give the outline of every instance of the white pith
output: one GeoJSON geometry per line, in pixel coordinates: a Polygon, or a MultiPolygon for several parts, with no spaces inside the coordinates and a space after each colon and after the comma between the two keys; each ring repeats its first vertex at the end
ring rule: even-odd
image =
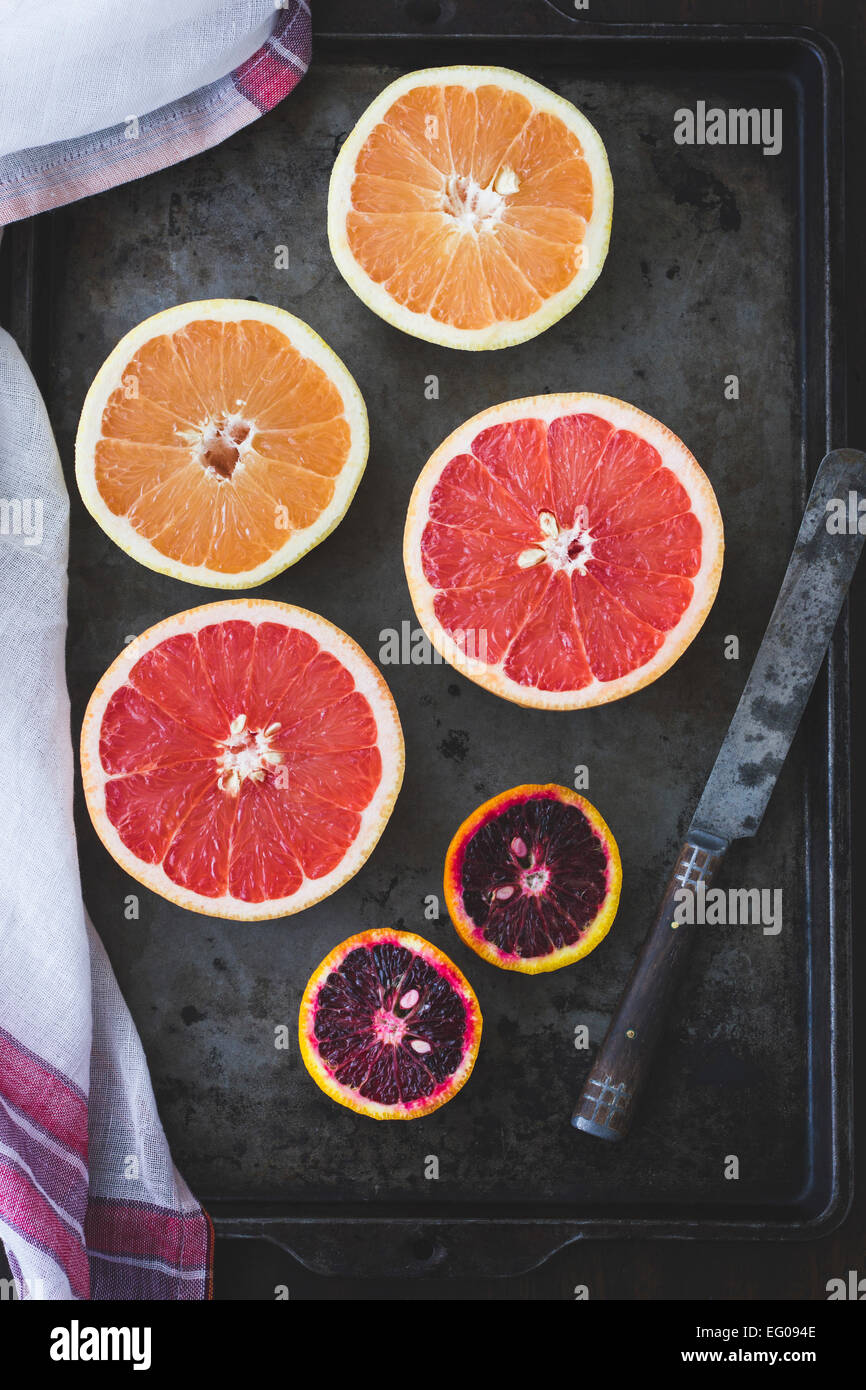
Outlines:
{"type": "MultiPolygon", "coordinates": [[[[404,535],[404,563],[411,597],[418,619],[435,649],[459,672],[504,698],[535,708],[560,709],[583,708],[615,700],[653,681],[675,662],[700,628],[714,600],[720,578],[723,548],[723,528],[716,498],[705,474],[682,441],[656,419],[623,401],[594,393],[565,393],[520,399],[490,408],[464,423],[439,446],[421,472],[411,496],[404,535]],[[690,496],[692,508],[702,528],[701,564],[697,575],[691,577],[693,595],[689,607],[650,660],[617,680],[602,682],[595,678],[586,686],[576,691],[547,691],[515,682],[504,670],[507,651],[497,664],[470,661],[436,616],[433,605],[437,593],[424,574],[421,556],[421,537],[429,516],[431,495],[446,465],[459,454],[471,452],[471,443],[482,430],[501,423],[526,418],[539,419],[546,425],[561,416],[581,412],[595,413],[618,429],[632,430],[659,451],[663,466],[671,467],[690,496]]],[[[542,550],[546,540],[557,542],[559,536],[546,536],[540,521],[538,549],[542,550]]],[[[544,548],[544,563],[550,563],[550,553],[544,548]]],[[[578,536],[584,535],[578,520],[578,536]]]]}
{"type": "Polygon", "coordinates": [[[592,556],[593,538],[585,518],[586,507],[578,507],[578,519],[570,526],[561,527],[555,517],[549,512],[540,512],[539,517],[539,537],[537,543],[529,547],[518,556],[518,566],[523,569],[532,567],[544,561],[554,570],[563,570],[568,574],[575,573],[584,574],[592,556]],[[572,559],[569,551],[575,541],[580,548],[572,559]]]}
{"type": "Polygon", "coordinates": [[[257,782],[264,781],[268,767],[285,763],[283,754],[271,747],[271,740],[281,727],[279,722],[272,723],[267,728],[254,731],[247,726],[247,716],[242,713],[233,720],[229,737],[223,743],[225,751],[218,764],[220,770],[218,781],[220,788],[231,795],[238,795],[244,781],[248,778],[257,782]]]}
{"type": "Polygon", "coordinates": [[[472,176],[464,176],[454,173],[447,180],[442,210],[452,217],[466,231],[476,231],[492,227],[499,221],[506,204],[506,197],[495,189],[499,174],[486,187],[482,187],[472,176]]]}
{"type": "MultiPolygon", "coordinates": [[[[328,200],[328,237],[335,263],[348,284],[372,311],[402,331],[440,345],[469,350],[495,349],[526,341],[551,326],[578,304],[598,278],[607,253],[612,215],[613,187],[606,152],[601,137],[584,115],[567,100],[520,73],[499,67],[456,66],[414,71],[394,81],[373,100],[342,145],[332,171],[328,200]],[[347,239],[346,222],[352,207],[352,186],[357,158],[373,128],[380,123],[394,102],[416,86],[461,85],[470,89],[491,84],[522,93],[537,111],[553,114],[577,137],[593,178],[593,208],[580,249],[579,263],[572,281],[524,319],[498,322],[479,329],[458,328],[399,304],[357,261],[347,239]]],[[[503,163],[486,190],[457,169],[453,177],[464,185],[457,217],[466,231],[476,229],[481,218],[478,202],[483,199],[484,216],[497,219],[510,192],[514,192],[515,171],[503,163]]]]}
{"type": "Polygon", "coordinates": [[[231,413],[219,418],[209,415],[197,424],[195,429],[179,432],[189,445],[194,459],[219,482],[228,481],[219,472],[211,467],[207,460],[207,453],[216,442],[230,445],[236,455],[231,475],[243,470],[243,458],[251,451],[255,423],[239,413],[231,413]],[[242,432],[243,438],[238,437],[242,432]]]}
{"type": "MultiPolygon", "coordinates": [[[[206,605],[160,622],[129,643],[100,681],[86,709],[81,736],[82,779],[89,813],[103,844],[126,872],[152,890],[186,908],[210,916],[253,921],[291,915],[324,898],[353,876],[367,859],[387,823],[403,779],[404,749],[399,717],[388,687],[372,662],[350,637],[324,618],[293,605],[245,597],[206,605]],[[358,834],[343,858],[328,874],[316,879],[305,878],[296,893],[287,897],[251,904],[228,894],[211,898],[175,884],[160,864],[147,864],[126,847],[106,814],[105,797],[106,777],[98,749],[104,712],[114,692],[127,683],[129,673],[143,653],[169,636],[234,619],[280,622],[308,633],[350,671],[357,689],[367,698],[375,717],[382,768],[380,782],[362,815],[358,834]]],[[[226,796],[236,796],[240,786],[239,763],[215,767],[215,777],[227,783],[220,787],[226,796]],[[233,772],[239,779],[237,788],[229,784],[233,772]]],[[[264,731],[252,731],[253,737],[263,732],[263,747],[248,764],[250,777],[270,752],[269,742],[275,731],[272,724],[264,731]]],[[[239,749],[245,726],[237,730],[236,742],[239,749]]]]}
{"type": "MultiPolygon", "coordinates": [[[[357,384],[337,355],[306,323],[279,307],[243,300],[208,300],[173,306],[143,321],[123,337],[98,372],[85,399],[76,439],[76,479],[86,508],[110,538],[133,558],[149,568],[196,585],[213,588],[244,589],[260,585],[293,564],[333,531],[347,510],[363,474],[368,455],[369,435],[366,407],[357,384]],[[205,565],[192,566],[163,554],[124,517],[112,512],[100,493],[95,476],[95,451],[101,435],[102,416],[111,394],[121,386],[131,360],[144,344],[156,336],[172,334],[194,321],[238,322],[245,319],[263,322],[283,333],[292,346],[323,370],[339,392],[351,438],[348,459],[336,478],[333,498],[310,526],[288,533],[285,544],[255,567],[235,573],[220,572],[205,565]]],[[[221,420],[203,417],[187,435],[191,451],[200,458],[208,435],[237,423],[250,427],[247,439],[238,449],[238,477],[242,476],[243,455],[250,450],[257,423],[239,411],[221,420]]],[[[229,483],[208,470],[218,487],[229,483]]]]}
{"type": "Polygon", "coordinates": [[[521,874],[521,888],[525,896],[541,897],[550,879],[550,871],[544,866],[537,865],[521,874]]]}

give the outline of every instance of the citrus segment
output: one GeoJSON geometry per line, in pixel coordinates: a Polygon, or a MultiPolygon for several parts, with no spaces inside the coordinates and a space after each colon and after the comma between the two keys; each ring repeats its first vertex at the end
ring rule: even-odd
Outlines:
{"type": "Polygon", "coordinates": [[[477,1056],[482,1024],[478,1002],[468,982],[448,957],[420,937],[393,928],[359,933],[335,948],[312,975],[303,995],[299,1023],[299,1038],[304,1063],[317,1084],[334,1100],[355,1111],[377,1119],[412,1119],[431,1113],[452,1098],[468,1079],[477,1056]]]}
{"type": "Polygon", "coordinates": [[[125,336],[102,366],[85,400],[76,445],[76,472],[84,503],[114,541],[148,567],[201,585],[238,588],[261,583],[297,560],[336,526],[350,502],[367,460],[367,416],[358,388],[342,363],[310,328],[285,311],[253,301],[215,300],[177,306],[147,320],[125,336]]]}
{"type": "Polygon", "coordinates": [[[653,681],[679,657],[698,631],[713,603],[721,572],[724,535],[716,499],[707,478],[683,443],[661,424],[630,405],[608,397],[578,394],[537,397],[496,406],[467,422],[440,446],[423,470],[412,494],[404,539],[404,562],[414,606],[428,637],[439,652],[481,685],[520,704],[549,708],[576,708],[614,700],[653,681]]]}
{"type": "Polygon", "coordinates": [[[100,682],[87,708],[82,735],[82,770],[87,806],[98,834],[120,865],[148,887],[187,908],[219,916],[251,920],[294,913],[334,891],[363,865],[387,822],[402,779],[403,747],[398,715],[384,681],[364,653],[339,629],[307,610],[268,601],[234,600],[191,610],[150,628],[127,647],[100,682]]]}
{"type": "Polygon", "coordinates": [[[587,633],[578,623],[568,578],[560,571],[549,578],[540,602],[515,637],[506,653],[504,667],[509,678],[520,685],[535,686],[546,691],[565,692],[591,684],[593,677],[586,641],[587,633]]]}
{"type": "Polygon", "coordinates": [[[612,208],[612,183],[602,140],[575,106],[521,74],[505,69],[466,66],[425,70],[400,77],[375,99],[344,143],[335,163],[329,192],[328,229],[333,256],[344,278],[369,307],[405,332],[448,346],[473,349],[502,347],[536,335],[576,305],[598,277],[607,252],[612,208]]]}
{"type": "Polygon", "coordinates": [[[603,819],[590,803],[567,788],[551,785],[524,785],[503,793],[480,806],[459,828],[446,855],[445,892],[449,912],[460,937],[478,954],[499,967],[529,974],[559,969],[587,955],[606,935],[616,915],[621,885],[621,867],[617,844],[603,819]]]}

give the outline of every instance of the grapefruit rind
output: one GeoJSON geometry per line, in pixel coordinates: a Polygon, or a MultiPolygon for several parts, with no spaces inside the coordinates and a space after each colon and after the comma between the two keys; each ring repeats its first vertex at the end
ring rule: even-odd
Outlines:
{"type": "Polygon", "coordinates": [[[320,616],[297,606],[269,600],[247,598],[226,600],[199,607],[159,622],[129,643],[104,674],[87,705],[81,733],[81,771],[86,804],[95,829],[105,848],[125,872],[144,886],[181,907],[208,916],[239,921],[259,921],[294,915],[333,893],[357,873],[372,852],[388,822],[402,784],[405,757],[402,731],[396,706],[387,684],[366,654],[346,633],[320,616]],[[368,700],[376,720],[383,772],[375,793],[361,815],[360,830],[342,860],[328,874],[316,879],[305,878],[300,888],[289,897],[248,903],[229,894],[211,898],[173,882],[160,864],[147,864],[126,847],[104,809],[106,776],[100,759],[100,736],[104,712],[113,693],[126,683],[130,670],[144,653],[165,638],[231,619],[282,622],[305,631],[343,663],[354,678],[355,686],[368,700]]]}
{"type": "Polygon", "coordinates": [[[444,890],[447,908],[454,927],[465,944],[485,960],[500,968],[526,974],[538,974],[557,970],[578,961],[595,949],[608,933],[617,913],[621,891],[622,869],[618,846],[610,829],[598,811],[589,801],[570,789],[556,784],[524,784],[502,793],[480,805],[461,825],[453,838],[446,855],[444,875],[444,890]],[[579,941],[543,956],[525,957],[503,951],[487,940],[463,908],[461,877],[463,860],[468,842],[484,824],[504,812],[510,805],[523,802],[532,797],[551,794],[560,800],[576,806],[583,812],[607,852],[607,892],[599,912],[584,930],[579,941]]]}
{"type": "Polygon", "coordinates": [[[309,325],[281,308],[249,300],[213,299],[172,306],[142,321],[122,338],[100,368],[86,395],[76,437],[76,480],[86,508],[101,528],[124,552],[149,569],[200,587],[230,589],[245,589],[261,585],[293,565],[333,531],[345,515],[363,475],[369,451],[369,431],[366,407],[359,387],[340,358],[309,325]],[[129,363],[139,349],[154,337],[173,333],[192,322],[209,319],[221,322],[260,320],[283,333],[293,347],[323,370],[341,395],[351,438],[349,455],[337,478],[333,497],[311,526],[292,532],[281,548],[253,569],[232,573],[176,561],[163,554],[125,518],[112,512],[99,491],[95,475],[96,446],[100,438],[103,413],[112,393],[120,388],[129,363]]]}
{"type": "Polygon", "coordinates": [[[519,399],[491,407],[469,419],[444,440],[424,466],[411,495],[404,534],[404,566],[415,613],[434,649],[457,671],[493,693],[525,707],[558,710],[585,708],[607,703],[633,693],[656,680],[676,662],[700,630],[714,602],[721,577],[724,549],[723,523],[713,488],[694,456],[672,431],[642,410],[618,399],[593,392],[553,394],[519,399]],[[430,497],[446,465],[458,455],[470,452],[473,440],[483,430],[495,425],[525,418],[540,419],[545,425],[562,416],[583,412],[596,413],[620,429],[632,430],[657,449],[664,465],[672,469],[689,494],[692,508],[702,527],[701,568],[692,579],[694,593],[686,612],[649,661],[616,680],[592,682],[575,691],[547,691],[514,681],[503,669],[506,654],[495,666],[467,656],[441,624],[433,611],[437,591],[425,577],[421,557],[421,537],[429,517],[430,497]]]}
{"type": "Polygon", "coordinates": [[[328,201],[328,237],[335,264],[354,293],[378,316],[405,333],[442,346],[468,350],[490,350],[515,345],[537,336],[570,312],[588,293],[602,270],[609,246],[613,204],[613,184],[603,140],[587,118],[569,101],[522,74],[506,68],[468,65],[425,69],[406,74],[389,85],[371,103],[341,146],[331,174],[328,201]],[[584,253],[577,273],[566,287],[546,300],[539,309],[522,320],[497,322],[480,329],[465,329],[439,322],[428,313],[420,313],[400,304],[360,266],[350,247],[346,231],[355,166],[366,139],[396,100],[417,86],[463,85],[468,88],[497,83],[525,95],[537,110],[557,116],[579,140],[593,179],[593,210],[582,245],[584,253]]]}
{"type": "Polygon", "coordinates": [[[333,1100],[357,1113],[379,1120],[411,1120],[430,1114],[451,1100],[464,1086],[475,1066],[482,1029],[482,1016],[477,997],[463,974],[445,954],[426,940],[412,933],[386,928],[357,933],[333,949],[313,973],[304,991],[299,1014],[299,1043],[304,1064],[318,1086],[333,1100]],[[392,1106],[366,1099],[336,1080],[332,1070],[322,1059],[315,1038],[316,1002],[319,990],[330,974],[351,951],[359,947],[369,947],[381,942],[392,942],[420,955],[444,975],[459,993],[467,1009],[467,1026],[464,1038],[464,1053],[459,1068],[428,1097],[392,1106]]]}

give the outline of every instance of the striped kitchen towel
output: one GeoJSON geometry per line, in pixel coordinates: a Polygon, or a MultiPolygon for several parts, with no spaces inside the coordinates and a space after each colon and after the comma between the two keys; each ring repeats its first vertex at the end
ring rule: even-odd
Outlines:
{"type": "Polygon", "coordinates": [[[149,0],[147,5],[119,6],[111,0],[5,0],[0,35],[0,226],[160,170],[218,143],[271,108],[292,91],[307,70],[311,54],[311,21],[308,0],[149,0]]]}
{"type": "MultiPolygon", "coordinates": [[[[0,895],[0,1233],[12,1279],[0,1277],[0,1298],[43,1299],[193,1300],[211,1297],[213,1236],[209,1219],[174,1166],[158,1114],[140,1038],[82,900],[72,810],[74,764],[65,673],[66,604],[69,501],[50,424],[33,377],[15,343],[0,329],[0,617],[3,645],[0,679],[0,837],[4,850],[0,895]]],[[[146,174],[214,144],[270,108],[296,86],[310,59],[310,15],[305,1],[149,0],[146,6],[120,6],[109,0],[4,0],[0,52],[0,223],[12,221],[146,174]]]]}

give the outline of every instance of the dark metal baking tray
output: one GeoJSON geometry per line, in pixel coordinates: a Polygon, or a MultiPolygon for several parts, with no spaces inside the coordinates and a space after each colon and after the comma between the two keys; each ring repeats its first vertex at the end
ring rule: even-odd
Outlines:
{"type": "Polygon", "coordinates": [[[124,896],[135,888],[100,846],[78,801],[84,893],[141,1032],[175,1160],[225,1235],[274,1239],[320,1272],[500,1274],[531,1266],[568,1241],[590,1236],[801,1237],[825,1232],[842,1219],[850,1197],[848,701],[846,626],[844,620],[759,837],[731,854],[729,884],[783,888],[784,930],[774,938],[753,927],[706,928],[635,1133],[616,1149],[575,1133],[568,1120],[592,1054],[574,1047],[575,1026],[587,1023],[594,1049],[602,1035],[744,681],[783,573],[811,474],[827,448],[845,443],[837,311],[841,288],[841,71],[835,50],[814,33],[748,28],[571,26],[551,14],[548,36],[319,34],[312,72],[278,110],[199,158],[10,230],[4,245],[6,321],[26,347],[44,390],[73,495],[68,664],[75,733],[93,685],[128,637],[168,614],[219,597],[142,569],[107,540],[81,507],[72,478],[74,429],[87,386],[110,348],[133,323],[173,302],[218,295],[255,297],[291,308],[324,335],[355,373],[369,405],[373,443],[367,473],[346,520],[315,552],[259,592],[321,610],[378,657],[381,630],[414,622],[399,555],[409,490],[429,453],[462,419],[496,401],[558,389],[608,391],[651,411],[684,437],[715,483],[727,529],[727,560],[719,597],[703,632],[669,675],[624,702],[574,715],[535,713],[498,701],[444,665],[386,667],[408,742],[405,786],[381,845],[350,885],[296,919],[246,926],[194,916],[142,891],[140,920],[124,920],[124,896]],[[460,61],[513,65],[573,99],[606,139],[617,192],[610,255],[601,279],[580,308],[537,340],[499,353],[457,354],[402,336],[369,313],[343,284],[327,252],[326,185],[338,144],[372,96],[399,71],[460,61]],[[296,1049],[275,1050],[274,1027],[294,1024],[303,985],[326,951],[353,931],[395,922],[426,935],[455,958],[477,988],[485,1018],[484,1042],[471,1084],[445,1109],[415,1125],[375,1125],[331,1103],[309,1080],[296,1049]],[[425,921],[424,896],[441,893],[442,857],[455,826],[480,800],[521,781],[571,781],[576,763],[590,767],[589,794],[617,833],[625,865],[622,905],[611,935],[587,960],[559,974],[529,979],[493,969],[465,950],[447,920],[425,921]],[[751,147],[678,147],[673,140],[674,111],[696,103],[782,108],[786,139],[778,157],[751,147]],[[725,636],[740,637],[740,661],[724,659],[725,636]],[[725,1157],[739,1155],[740,1180],[724,1179],[725,1157]],[[724,399],[727,374],[739,376],[739,402],[724,399]],[[275,269],[275,246],[290,246],[290,269],[275,269]],[[425,399],[425,378],[439,377],[439,400],[425,399]],[[439,1180],[424,1178],[429,1154],[439,1157],[439,1180]]]}

